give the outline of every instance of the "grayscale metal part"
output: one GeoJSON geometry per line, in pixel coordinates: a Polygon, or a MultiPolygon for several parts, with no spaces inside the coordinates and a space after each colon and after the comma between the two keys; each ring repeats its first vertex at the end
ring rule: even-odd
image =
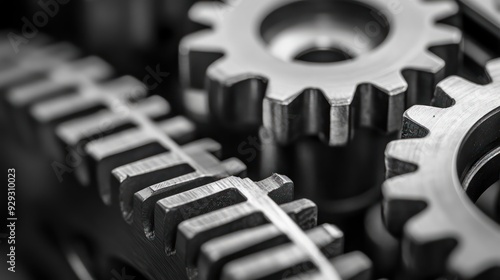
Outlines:
{"type": "MultiPolygon", "coordinates": [[[[286,257],[286,262],[276,261],[276,268],[293,269],[301,260],[311,264],[306,271],[292,271],[291,276],[312,272],[314,279],[350,279],[354,276],[370,274],[370,266],[359,254],[342,256],[346,260],[332,264],[328,258],[342,253],[342,233],[330,224],[317,227],[317,208],[310,200],[293,200],[293,183],[285,176],[275,174],[267,179],[258,182],[231,176],[244,175],[247,167],[237,159],[220,160],[221,145],[210,139],[191,141],[194,125],[183,117],[167,117],[171,109],[168,102],[157,96],[147,97],[146,87],[134,78],[125,77],[109,80],[110,67],[101,60],[93,57],[76,60],[72,57],[54,66],[44,62],[35,70],[41,74],[37,80],[6,86],[8,93],[3,99],[8,107],[14,109],[37,130],[32,140],[45,146],[47,150],[55,151],[53,164],[65,172],[74,173],[83,185],[97,187],[102,201],[121,213],[132,226],[129,233],[117,236],[129,236],[133,242],[116,245],[112,237],[92,229],[89,233],[99,240],[106,240],[102,248],[111,248],[118,257],[126,260],[145,273],[159,279],[196,279],[198,274],[198,262],[203,245],[215,238],[229,239],[228,234],[243,234],[244,229],[257,232],[264,230],[284,238],[283,242],[254,251],[236,250],[225,261],[231,261],[267,250],[286,257]],[[60,90],[69,85],[72,90],[60,90]],[[177,142],[190,142],[182,145],[177,142]]],[[[270,243],[257,235],[244,237],[247,243],[270,243]]],[[[13,71],[12,79],[25,80],[31,71],[13,71]]],[[[75,268],[85,265],[81,259],[71,258],[70,262],[75,268]]],[[[216,274],[224,273],[226,265],[215,267],[208,269],[216,274]]],[[[64,251],[74,257],[75,248],[65,247],[64,251]]],[[[84,228],[89,225],[86,221],[80,221],[84,228]]],[[[89,269],[84,274],[91,277],[89,269]]],[[[77,204],[86,203],[77,199],[77,204]]]]}
{"type": "Polygon", "coordinates": [[[405,112],[401,140],[393,142],[387,147],[386,154],[387,180],[383,187],[385,220],[390,231],[403,236],[403,259],[409,268],[425,276],[434,276],[445,273],[464,279],[498,279],[500,275],[500,226],[473,204],[485,190],[498,180],[498,167],[500,160],[498,145],[500,117],[500,59],[489,62],[487,69],[493,83],[483,86],[477,85],[457,77],[448,78],[439,84],[435,94],[434,107],[426,106],[414,106],[405,112]]]}
{"type": "Polygon", "coordinates": [[[180,64],[186,104],[193,115],[205,116],[209,113],[220,121],[225,121],[237,127],[265,124],[278,143],[289,143],[303,135],[317,135],[331,146],[345,145],[352,138],[355,127],[371,127],[391,132],[398,130],[406,106],[430,101],[435,84],[457,68],[462,36],[457,28],[436,22],[458,13],[458,6],[452,1],[356,1],[242,0],[219,2],[198,2],[191,8],[190,15],[192,20],[213,27],[187,36],[180,44],[180,64]],[[430,47],[445,59],[431,52],[430,47]]]}

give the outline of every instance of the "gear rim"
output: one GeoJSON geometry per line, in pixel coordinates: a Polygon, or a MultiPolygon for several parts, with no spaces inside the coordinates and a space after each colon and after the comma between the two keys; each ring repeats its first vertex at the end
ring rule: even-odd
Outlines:
{"type": "Polygon", "coordinates": [[[457,77],[448,78],[438,85],[433,105],[438,107],[414,106],[405,113],[402,135],[404,139],[392,142],[387,148],[386,153],[387,180],[383,185],[384,201],[384,214],[387,226],[393,234],[403,235],[403,258],[406,264],[411,270],[423,272],[428,276],[448,273],[461,279],[498,279],[500,272],[500,251],[495,246],[500,239],[500,227],[477,208],[473,202],[484,189],[477,189],[491,186],[481,184],[481,179],[488,180],[478,167],[486,167],[491,161],[491,146],[498,143],[500,133],[491,130],[500,122],[500,101],[495,94],[500,90],[500,60],[494,60],[488,64],[488,72],[494,83],[483,86],[476,85],[457,77]]]}

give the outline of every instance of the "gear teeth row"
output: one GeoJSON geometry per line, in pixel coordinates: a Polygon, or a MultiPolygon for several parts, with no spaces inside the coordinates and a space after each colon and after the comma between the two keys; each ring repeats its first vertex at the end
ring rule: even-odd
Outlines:
{"type": "MultiPolygon", "coordinates": [[[[194,171],[186,162],[183,158],[179,157],[174,153],[167,152],[115,168],[112,172],[112,189],[119,189],[119,202],[122,213],[126,221],[132,222],[133,204],[134,194],[144,188],[144,185],[154,185],[160,182],[174,179],[174,178],[194,172],[194,171]]],[[[214,158],[211,154],[218,158],[221,153],[221,145],[210,139],[202,139],[187,144],[181,147],[186,154],[192,157],[197,157],[201,154],[215,162],[214,158]]],[[[234,162],[233,166],[227,165],[227,170],[234,168],[230,173],[235,174],[242,173],[245,169],[239,162],[229,161],[228,163],[234,162]]]]}
{"type": "MultiPolygon", "coordinates": [[[[342,233],[329,224],[316,228],[317,216],[316,204],[304,199],[291,202],[294,184],[286,177],[276,174],[268,179],[255,183],[247,179],[229,177],[210,184],[191,189],[162,199],[157,202],[154,213],[155,229],[152,242],[164,249],[168,255],[177,254],[184,262],[193,275],[197,275],[198,279],[280,279],[284,272],[289,276],[312,271],[314,267],[310,265],[311,259],[310,253],[295,241],[304,238],[293,235],[304,235],[303,230],[309,230],[306,235],[325,259],[338,256],[342,250],[342,233]],[[285,262],[266,264],[267,270],[260,270],[263,274],[256,278],[255,270],[242,269],[261,262],[255,260],[265,255],[267,261],[281,259],[283,254],[294,257],[285,262]],[[290,218],[285,218],[277,210],[274,203],[281,204],[281,210],[290,218]],[[231,275],[235,272],[254,271],[253,275],[231,275]]],[[[363,270],[348,275],[369,275],[370,265],[356,267],[363,270]]],[[[356,279],[342,275],[342,279],[356,279]]]]}
{"type": "Polygon", "coordinates": [[[189,11],[189,18],[198,23],[203,24],[209,26],[213,26],[222,20],[224,14],[227,12],[228,6],[227,4],[220,2],[197,2],[192,5],[189,11]]]}
{"type": "MultiPolygon", "coordinates": [[[[298,247],[293,244],[283,244],[278,246],[271,248],[252,254],[231,262],[227,264],[222,273],[222,279],[266,279],[266,277],[281,276],[290,276],[295,271],[310,269],[307,264],[308,258],[298,247]],[[272,261],[277,259],[284,260],[278,264],[272,261]]],[[[342,253],[342,233],[337,229],[327,224],[306,231],[307,235],[322,252],[328,258],[336,257],[342,253]]],[[[261,228],[255,228],[255,234],[260,230],[265,229],[264,226],[261,228]]]]}
{"type": "MultiPolygon", "coordinates": [[[[222,278],[217,274],[221,272],[223,267],[227,264],[229,259],[236,259],[238,255],[249,255],[260,251],[266,249],[287,243],[287,239],[277,228],[269,224],[243,230],[228,234],[221,237],[215,238],[203,244],[200,250],[199,265],[199,269],[198,274],[201,279],[215,279],[222,278]]],[[[312,217],[312,219],[293,219],[298,223],[302,221],[308,221],[304,224],[308,225],[312,222],[313,224],[308,227],[300,226],[304,230],[311,229],[316,223],[315,216],[308,215],[305,217],[312,217]]],[[[339,243],[336,248],[342,251],[342,239],[338,236],[334,239],[339,243]]],[[[283,210],[289,214],[284,208],[283,210]]],[[[321,232],[326,234],[326,231],[321,232]]]]}
{"type": "MultiPolygon", "coordinates": [[[[237,159],[220,160],[221,145],[210,139],[201,139],[182,145],[192,139],[194,125],[183,117],[166,118],[171,108],[164,99],[155,96],[147,97],[147,90],[143,84],[130,76],[111,80],[112,68],[96,57],[64,56],[60,63],[40,58],[40,62],[34,70],[18,71],[18,62],[39,51],[31,50],[20,54],[13,62],[15,67],[1,73],[23,83],[2,85],[8,95],[2,96],[2,104],[18,113],[23,121],[20,126],[31,124],[36,133],[30,137],[58,160],[79,159],[71,168],[56,160],[54,164],[65,172],[73,172],[83,185],[96,185],[105,204],[119,204],[125,218],[141,235],[145,234],[156,248],[170,255],[177,251],[177,257],[184,261],[189,276],[196,277],[200,254],[205,245],[218,247],[217,239],[245,238],[245,243],[214,263],[203,263],[207,279],[214,279],[211,275],[226,275],[231,279],[231,266],[226,270],[226,263],[263,252],[275,255],[292,254],[296,257],[285,263],[277,263],[276,268],[301,277],[305,273],[314,273],[314,279],[368,279],[370,264],[360,261],[360,255],[343,257],[353,260],[335,259],[333,266],[327,258],[338,256],[342,250],[342,234],[332,225],[317,227],[317,207],[309,200],[293,200],[293,184],[286,176],[274,175],[260,182],[237,178],[232,175],[245,175],[246,167],[237,159]],[[338,268],[343,270],[339,277],[334,263],[348,262],[338,268]],[[37,75],[36,81],[29,80],[32,73],[37,75]],[[300,271],[293,270],[305,262],[300,271]],[[252,235],[245,235],[244,231],[251,231],[252,235]],[[364,278],[352,278],[361,274],[364,278]]],[[[73,53],[74,47],[68,47],[67,53],[73,53]]],[[[67,52],[64,48],[55,55],[67,52]]],[[[236,266],[249,264],[236,262],[236,266]]]]}
{"type": "Polygon", "coordinates": [[[293,192],[293,186],[289,180],[285,178],[288,182],[281,184],[277,184],[268,180],[262,183],[271,182],[272,189],[261,189],[258,184],[254,184],[235,177],[231,177],[166,198],[159,201],[155,210],[155,214],[156,224],[163,225],[162,235],[165,239],[165,245],[167,253],[174,251],[173,245],[174,245],[175,236],[171,236],[179,224],[179,233],[176,237],[195,239],[194,236],[210,236],[209,231],[218,226],[228,223],[234,223],[233,227],[236,231],[239,227],[238,224],[244,225],[255,223],[264,223],[264,218],[257,207],[253,206],[249,200],[250,198],[244,196],[240,189],[247,186],[257,189],[255,192],[261,197],[269,195],[276,202],[281,204],[291,201],[293,192]],[[189,219],[180,225],[182,221],[189,219]]]}
{"type": "Polygon", "coordinates": [[[459,12],[459,8],[454,2],[448,1],[439,1],[435,2],[429,2],[424,6],[423,7],[426,11],[427,12],[433,15],[433,18],[437,21],[443,20],[452,16],[458,13],[459,12]]]}
{"type": "MultiPolygon", "coordinates": [[[[359,252],[352,252],[330,259],[332,266],[335,267],[341,279],[352,280],[361,280],[370,278],[371,262],[365,255],[359,252]]],[[[251,271],[246,271],[243,273],[236,271],[239,269],[253,269],[254,272],[259,270],[260,268],[252,266],[246,267],[244,266],[251,263],[243,260],[232,265],[227,269],[228,273],[224,274],[221,279],[233,280],[240,279],[269,279],[267,278],[254,278],[251,271]]],[[[311,272],[299,273],[296,275],[293,274],[294,272],[306,270],[304,266],[301,266],[286,270],[283,274],[288,279],[299,280],[303,279],[314,280],[326,279],[316,272],[311,272]]],[[[277,253],[282,259],[287,252],[282,252],[272,251],[277,253]]],[[[266,264],[265,268],[269,268],[269,264],[266,264]]],[[[253,261],[253,259],[248,259],[247,261],[253,261]]],[[[272,279],[282,279],[277,277],[272,279]]]]}
{"type": "MultiPolygon", "coordinates": [[[[440,107],[415,106],[406,111],[402,132],[402,138],[409,138],[392,142],[386,148],[386,158],[387,180],[383,185],[384,207],[383,211],[387,228],[395,236],[402,236],[403,259],[407,268],[421,277],[432,277],[446,274],[458,279],[473,280],[483,280],[498,279],[500,270],[500,255],[496,245],[500,239],[497,225],[482,215],[469,200],[473,200],[478,197],[468,189],[462,191],[461,172],[460,161],[456,159],[467,153],[472,165],[483,156],[487,147],[494,146],[498,134],[491,129],[471,144],[467,138],[481,130],[481,126],[491,120],[500,107],[498,96],[500,59],[489,62],[487,69],[493,83],[483,86],[477,85],[458,77],[451,77],[441,82],[437,87],[433,105],[440,107]],[[459,152],[463,147],[469,145],[466,151],[459,152]]],[[[482,173],[482,178],[486,178],[490,175],[487,170],[482,173]]],[[[496,170],[492,176],[497,178],[496,170]]]]}
{"type": "MultiPolygon", "coordinates": [[[[430,104],[435,84],[454,70],[460,56],[461,33],[457,28],[436,22],[458,14],[458,6],[451,1],[435,2],[416,1],[401,3],[402,7],[392,15],[396,26],[425,26],[421,41],[408,47],[413,49],[393,58],[397,62],[385,67],[390,70],[380,71],[380,65],[373,65],[374,70],[359,77],[346,78],[345,73],[353,71],[352,64],[326,64],[319,67],[314,64],[301,64],[274,58],[262,44],[259,35],[249,31],[249,37],[242,31],[236,35],[233,26],[238,26],[240,30],[253,30],[261,26],[266,15],[291,3],[289,0],[282,0],[272,5],[263,0],[253,1],[239,1],[229,4],[211,4],[202,2],[193,6],[189,15],[193,21],[212,26],[211,30],[203,30],[185,37],[180,46],[180,66],[186,101],[202,100],[206,108],[192,107],[186,102],[193,115],[202,116],[209,114],[220,122],[230,120],[232,126],[254,126],[262,124],[270,131],[278,143],[287,144],[304,135],[317,135],[332,147],[346,145],[352,138],[357,127],[369,127],[392,133],[399,129],[404,107],[415,104],[430,104]],[[419,22],[407,23],[406,11],[420,12],[419,22]],[[432,47],[439,56],[428,50],[432,47]]],[[[405,44],[408,32],[401,32],[393,37],[405,44]]],[[[385,1],[376,1],[379,6],[391,11],[395,7],[388,7],[385,1]]],[[[390,44],[385,44],[383,48],[391,48],[390,44]]],[[[393,49],[401,49],[400,44],[393,49]]],[[[361,68],[370,68],[365,64],[361,68]]]]}
{"type": "Polygon", "coordinates": [[[32,127],[20,125],[29,125],[30,123],[26,112],[30,106],[38,102],[60,95],[65,94],[65,90],[69,90],[70,85],[80,79],[91,79],[96,77],[101,74],[106,75],[109,68],[89,65],[82,61],[77,62],[68,65],[69,61],[77,57],[79,53],[75,48],[68,44],[64,43],[54,44],[55,45],[40,46],[40,49],[27,49],[22,53],[16,55],[16,59],[7,56],[6,60],[9,67],[5,67],[0,73],[0,86],[3,92],[3,101],[2,108],[5,113],[5,118],[21,129],[20,134],[21,139],[26,142],[34,136],[31,135],[32,127]],[[71,74],[63,73],[62,68],[79,74],[70,78],[71,74]],[[93,71],[99,75],[93,75],[93,71]]]}
{"type": "Polygon", "coordinates": [[[132,197],[123,197],[124,207],[123,215],[126,217],[130,216],[132,220],[143,225],[144,232],[151,237],[154,235],[153,220],[152,216],[155,208],[155,203],[168,196],[209,183],[228,176],[235,175],[241,176],[245,174],[246,168],[238,159],[231,159],[220,162],[217,158],[205,151],[196,151],[190,154],[195,162],[197,162],[200,168],[195,170],[187,166],[185,161],[175,162],[179,160],[177,155],[169,154],[165,156],[167,162],[171,169],[178,169],[179,171],[172,173],[168,173],[170,178],[137,191],[132,197]],[[131,200],[133,204],[131,208],[127,208],[131,200]]]}

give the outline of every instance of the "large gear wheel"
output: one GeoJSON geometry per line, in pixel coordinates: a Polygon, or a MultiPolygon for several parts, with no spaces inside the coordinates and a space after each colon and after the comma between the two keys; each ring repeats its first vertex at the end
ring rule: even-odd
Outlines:
{"type": "MultiPolygon", "coordinates": [[[[220,161],[221,145],[210,139],[195,140],[181,146],[178,142],[190,140],[195,125],[183,117],[169,117],[170,104],[159,96],[147,96],[147,86],[130,76],[108,80],[113,72],[112,67],[97,57],[66,57],[56,65],[49,59],[41,59],[40,53],[50,58],[50,53],[44,52],[49,46],[42,45],[34,55],[31,50],[20,54],[0,75],[0,87],[6,92],[0,99],[4,109],[16,114],[18,127],[13,127],[14,131],[38,144],[55,160],[51,164],[61,184],[64,173],[74,173],[82,186],[95,186],[104,204],[112,206],[98,215],[117,210],[131,226],[132,239],[125,243],[128,232],[120,231],[115,235],[107,235],[112,230],[100,231],[105,225],[97,226],[95,214],[76,220],[79,235],[97,236],[100,251],[107,259],[111,255],[124,260],[140,270],[151,279],[281,279],[368,280],[371,276],[371,261],[360,252],[343,254],[343,233],[330,223],[317,226],[317,206],[307,199],[293,200],[294,184],[288,177],[276,174],[258,182],[233,176],[245,176],[246,166],[236,158],[220,161]],[[40,59],[38,67],[29,68],[24,63],[26,56],[40,59]],[[117,237],[123,242],[108,252],[117,237]],[[31,128],[20,132],[19,127],[31,128]],[[71,162],[67,158],[80,159],[71,162]],[[36,79],[31,79],[36,72],[36,79]]],[[[95,265],[91,257],[84,258],[69,241],[62,240],[63,248],[76,273],[83,275],[82,279],[97,279],[92,273],[95,265]]],[[[77,49],[69,45],[58,46],[57,58],[65,50],[70,53],[77,49]]],[[[116,223],[117,216],[103,223],[116,223]]],[[[61,239],[72,239],[71,234],[61,239]]],[[[78,205],[82,202],[77,194],[78,205]]]]}
{"type": "Polygon", "coordinates": [[[354,126],[372,127],[387,131],[397,131],[405,106],[430,101],[433,87],[451,69],[455,69],[462,35],[459,30],[448,25],[435,23],[457,13],[458,7],[453,1],[388,1],[378,0],[348,1],[244,0],[221,3],[199,2],[190,11],[191,20],[213,27],[185,37],[180,46],[181,71],[189,110],[202,115],[208,111],[219,120],[230,120],[231,124],[241,126],[246,124],[259,125],[262,121],[279,143],[288,143],[303,135],[317,135],[332,146],[344,145],[352,138],[354,126]],[[445,60],[428,51],[431,48],[445,60]],[[203,94],[205,85],[208,90],[208,97],[203,94]]]}
{"type": "Polygon", "coordinates": [[[424,106],[414,106],[405,113],[403,125],[402,139],[391,143],[386,151],[387,180],[383,188],[385,198],[384,207],[385,219],[389,229],[396,234],[403,234],[403,258],[410,269],[431,276],[446,273],[462,279],[500,279],[500,226],[491,220],[473,204],[485,190],[498,180],[500,125],[500,60],[494,60],[488,64],[487,70],[494,83],[483,86],[477,85],[457,77],[449,78],[439,84],[434,101],[436,107],[424,106]]]}

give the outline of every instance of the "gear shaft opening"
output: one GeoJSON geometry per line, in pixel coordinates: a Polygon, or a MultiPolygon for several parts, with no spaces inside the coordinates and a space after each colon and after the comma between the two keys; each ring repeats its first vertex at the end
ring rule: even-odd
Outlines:
{"type": "Polygon", "coordinates": [[[354,1],[303,1],[292,3],[282,7],[269,14],[262,23],[260,32],[262,38],[270,52],[277,57],[285,61],[298,61],[314,63],[333,63],[350,60],[372,51],[385,41],[389,33],[390,25],[385,15],[375,9],[354,1]],[[353,13],[357,17],[352,17],[353,13]]]}

